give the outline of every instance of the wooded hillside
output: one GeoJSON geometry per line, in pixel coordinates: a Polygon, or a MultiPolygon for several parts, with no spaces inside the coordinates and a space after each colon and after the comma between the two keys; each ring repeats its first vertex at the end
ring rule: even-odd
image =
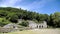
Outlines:
{"type": "Polygon", "coordinates": [[[60,12],[56,12],[53,14],[47,15],[49,14],[40,14],[35,12],[24,10],[20,8],[21,9],[9,7],[0,7],[0,26],[3,26],[9,23],[18,23],[18,19],[31,20],[37,20],[38,22],[42,21],[46,21],[48,25],[49,26],[56,27],[60,27],[60,12]]]}

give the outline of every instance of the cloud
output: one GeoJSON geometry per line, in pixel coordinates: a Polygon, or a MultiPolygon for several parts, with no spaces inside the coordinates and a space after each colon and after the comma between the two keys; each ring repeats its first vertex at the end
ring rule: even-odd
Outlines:
{"type": "Polygon", "coordinates": [[[36,9],[44,7],[45,5],[46,4],[54,0],[41,0],[39,1],[35,1],[31,4],[28,5],[29,8],[36,9]]]}
{"type": "Polygon", "coordinates": [[[55,1],[56,0],[37,0],[32,3],[26,6],[28,10],[38,11],[44,7],[45,7],[45,6],[47,3],[55,1]]]}
{"type": "Polygon", "coordinates": [[[35,8],[35,7],[38,8],[38,6],[41,6],[45,4],[45,1],[35,1],[31,4],[27,6],[31,6],[31,8],[35,8]],[[33,6],[34,7],[32,7],[32,6],[33,6]]]}
{"type": "Polygon", "coordinates": [[[13,6],[14,6],[16,2],[21,1],[23,0],[3,0],[0,4],[1,7],[13,6]]]}
{"type": "MultiPolygon", "coordinates": [[[[53,0],[35,0],[31,3],[28,4],[29,5],[24,6],[26,5],[21,5],[20,1],[21,2],[24,4],[25,3],[21,1],[25,1],[26,3],[26,4],[29,2],[26,0],[3,0],[0,4],[1,7],[14,7],[21,8],[29,10],[32,9],[32,10],[37,9],[44,7],[44,5],[48,2],[53,0]],[[18,3],[18,5],[15,4],[18,3]]],[[[31,1],[32,1],[33,0],[31,0],[31,1]]]]}
{"type": "MultiPolygon", "coordinates": [[[[16,7],[17,8],[27,9],[28,10],[39,12],[39,11],[42,13],[43,13],[43,11],[47,10],[46,11],[50,11],[48,9],[51,9],[49,7],[51,7],[52,5],[48,5],[49,2],[51,3],[51,2],[54,2],[55,0],[29,0],[29,1],[28,0],[4,0],[2,1],[0,0],[0,7],[16,7]],[[46,6],[47,3],[48,7],[46,6]],[[44,7],[45,7],[45,8],[44,7]]],[[[53,5],[54,5],[54,4],[53,5]]],[[[52,8],[53,8],[53,7],[52,8]]],[[[51,11],[51,10],[50,10],[51,11]]]]}
{"type": "Polygon", "coordinates": [[[20,5],[20,2],[22,2],[22,0],[2,0],[4,1],[0,2],[0,7],[10,7],[21,8],[25,10],[26,9],[28,8],[25,7],[20,5]],[[16,3],[19,3],[19,5],[16,5],[16,3]]]}

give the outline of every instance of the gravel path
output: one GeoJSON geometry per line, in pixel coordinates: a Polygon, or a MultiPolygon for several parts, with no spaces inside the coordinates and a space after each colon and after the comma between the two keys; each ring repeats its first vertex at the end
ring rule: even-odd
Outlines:
{"type": "Polygon", "coordinates": [[[34,29],[30,31],[37,32],[37,34],[60,34],[60,29],[34,29]]]}

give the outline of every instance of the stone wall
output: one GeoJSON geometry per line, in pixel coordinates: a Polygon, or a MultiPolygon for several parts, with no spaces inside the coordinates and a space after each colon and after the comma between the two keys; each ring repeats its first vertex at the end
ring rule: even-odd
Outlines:
{"type": "Polygon", "coordinates": [[[12,28],[0,28],[0,33],[5,33],[17,31],[28,30],[32,29],[28,27],[25,27],[23,28],[16,29],[12,28]]]}
{"type": "Polygon", "coordinates": [[[14,31],[18,31],[19,29],[7,28],[0,28],[0,33],[6,33],[14,31]]]}

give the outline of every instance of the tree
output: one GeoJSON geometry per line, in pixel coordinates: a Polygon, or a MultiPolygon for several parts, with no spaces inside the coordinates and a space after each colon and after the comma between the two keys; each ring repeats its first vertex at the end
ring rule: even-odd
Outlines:
{"type": "Polygon", "coordinates": [[[7,11],[1,10],[0,11],[0,17],[6,17],[7,15],[7,11]]]}
{"type": "Polygon", "coordinates": [[[60,27],[60,12],[55,12],[55,13],[50,15],[50,21],[51,23],[49,24],[55,27],[60,27]]]}
{"type": "Polygon", "coordinates": [[[9,23],[11,22],[9,21],[4,18],[0,18],[0,26],[3,26],[9,23]]]}
{"type": "Polygon", "coordinates": [[[21,25],[27,27],[28,27],[29,23],[27,21],[23,21],[23,22],[18,25],[21,25]]]}
{"type": "Polygon", "coordinates": [[[10,17],[10,21],[14,23],[17,23],[18,21],[18,16],[16,15],[14,15],[10,17]]]}

